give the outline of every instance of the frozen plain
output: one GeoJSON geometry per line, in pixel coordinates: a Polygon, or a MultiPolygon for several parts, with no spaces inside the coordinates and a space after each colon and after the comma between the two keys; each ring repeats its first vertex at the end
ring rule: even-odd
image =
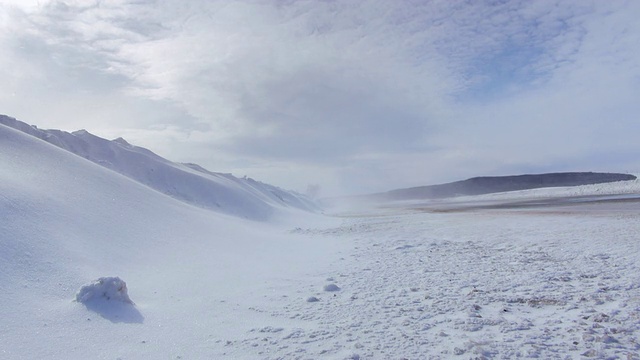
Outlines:
{"type": "Polygon", "coordinates": [[[243,342],[288,358],[300,351],[314,358],[324,354],[339,354],[344,358],[378,359],[521,358],[560,359],[587,358],[637,359],[640,349],[638,334],[640,327],[640,245],[638,241],[640,202],[606,202],[528,209],[513,209],[433,212],[388,210],[384,213],[346,219],[341,227],[320,231],[308,230],[320,237],[342,236],[354,245],[354,250],[344,262],[325,275],[343,289],[335,295],[325,293],[316,304],[289,304],[284,311],[275,306],[271,312],[279,316],[305,320],[316,324],[309,330],[303,329],[283,332],[243,342]],[[289,346],[289,354],[270,345],[289,346]]]}
{"type": "MultiPolygon", "coordinates": [[[[0,357],[10,359],[202,359],[334,359],[605,358],[638,359],[640,322],[640,221],[640,207],[635,199],[523,208],[442,208],[442,203],[344,211],[326,217],[294,215],[267,223],[251,222],[191,207],[78,157],[10,129],[0,127],[0,215],[0,319],[0,357]],[[119,276],[126,281],[134,307],[87,306],[73,301],[81,286],[103,276],[119,276]],[[323,290],[333,283],[339,291],[323,290]]],[[[631,182],[563,189],[548,189],[455,200],[468,203],[509,202],[552,197],[640,193],[640,183],[631,182]]]]}

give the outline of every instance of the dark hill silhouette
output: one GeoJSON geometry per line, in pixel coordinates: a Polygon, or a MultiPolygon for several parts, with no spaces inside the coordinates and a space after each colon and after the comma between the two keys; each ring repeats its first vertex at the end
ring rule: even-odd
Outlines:
{"type": "Polygon", "coordinates": [[[552,173],[529,175],[487,177],[476,177],[461,181],[437,185],[424,186],[394,190],[387,192],[362,196],[366,199],[389,201],[423,199],[438,199],[458,196],[475,195],[540,188],[574,186],[632,180],[636,180],[636,176],[627,174],[615,173],[573,172],[566,172],[562,173],[552,173]]]}

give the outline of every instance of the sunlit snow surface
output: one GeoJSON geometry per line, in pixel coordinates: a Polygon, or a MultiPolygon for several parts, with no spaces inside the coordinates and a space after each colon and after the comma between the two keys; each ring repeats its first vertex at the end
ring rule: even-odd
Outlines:
{"type": "Polygon", "coordinates": [[[0,126],[0,358],[15,359],[318,359],[560,358],[608,358],[637,359],[640,348],[640,203],[633,198],[598,201],[548,201],[574,195],[638,194],[640,187],[637,181],[588,188],[550,189],[454,200],[448,203],[415,203],[338,213],[336,217],[301,217],[275,223],[255,223],[188,206],[34,138],[0,126]],[[136,307],[112,309],[96,308],[74,301],[78,289],[97,278],[117,275],[123,278],[136,307]],[[548,202],[532,206],[512,206],[533,199],[548,202]]]}
{"type": "Polygon", "coordinates": [[[253,220],[264,221],[276,218],[298,210],[317,211],[317,206],[305,196],[298,193],[286,190],[248,178],[237,178],[231,174],[210,172],[195,164],[184,164],[172,162],[157,155],[147,149],[131,145],[121,138],[110,141],[91,134],[84,130],[77,131],[70,133],[58,130],[43,130],[7,116],[0,115],[0,124],[20,131],[47,142],[97,164],[112,170],[161,193],[186,203],[225,214],[253,220]]]}
{"type": "Polygon", "coordinates": [[[275,342],[281,345],[291,333],[296,333],[296,347],[316,355],[324,352],[354,352],[362,358],[449,358],[459,355],[463,358],[577,358],[581,357],[637,359],[640,324],[640,210],[639,203],[621,205],[617,210],[611,203],[601,212],[598,205],[528,211],[504,210],[483,210],[453,213],[419,213],[347,219],[342,227],[322,232],[327,237],[340,236],[353,242],[355,249],[343,265],[325,275],[337,279],[342,290],[336,297],[324,296],[315,304],[291,304],[281,315],[318,323],[317,327],[299,332],[293,329],[275,342]]]}

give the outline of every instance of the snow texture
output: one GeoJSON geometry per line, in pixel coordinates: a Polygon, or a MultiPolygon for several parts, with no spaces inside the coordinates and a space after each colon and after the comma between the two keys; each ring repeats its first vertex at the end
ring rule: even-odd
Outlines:
{"type": "MultiPolygon", "coordinates": [[[[344,290],[313,304],[285,301],[267,303],[255,311],[272,315],[272,323],[297,320],[282,332],[232,340],[229,346],[265,359],[294,358],[346,359],[351,358],[375,359],[524,358],[609,358],[638,359],[640,322],[637,312],[640,307],[640,246],[638,240],[640,209],[637,203],[622,204],[616,209],[607,205],[606,210],[582,205],[564,209],[549,208],[532,212],[497,211],[492,213],[482,212],[392,214],[346,218],[340,227],[307,229],[305,233],[327,238],[339,237],[354,243],[353,251],[347,259],[336,259],[331,270],[318,276],[339,278],[344,290]]],[[[311,291],[314,285],[308,285],[302,291],[311,291]]]]}

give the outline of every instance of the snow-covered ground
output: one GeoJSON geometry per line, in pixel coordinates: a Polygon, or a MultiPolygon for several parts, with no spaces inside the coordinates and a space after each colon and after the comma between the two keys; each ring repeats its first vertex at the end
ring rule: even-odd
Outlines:
{"type": "Polygon", "coordinates": [[[630,208],[624,207],[604,213],[578,207],[562,211],[519,212],[508,210],[449,213],[392,214],[348,219],[338,228],[306,231],[322,238],[342,237],[354,245],[353,253],[323,274],[326,283],[336,283],[342,291],[324,294],[316,284],[306,284],[304,294],[315,291],[320,301],[312,303],[299,301],[273,305],[263,310],[278,318],[301,319],[305,326],[287,328],[277,333],[263,333],[256,329],[252,338],[239,339],[237,344],[269,358],[319,358],[403,359],[492,358],[506,359],[517,358],[563,359],[583,357],[637,359],[640,347],[640,207],[637,202],[630,208]]]}
{"type": "MultiPolygon", "coordinates": [[[[640,359],[640,203],[636,201],[589,203],[521,209],[481,209],[446,212],[423,211],[419,206],[383,208],[329,217],[301,213],[286,220],[263,222],[250,221],[191,206],[37,139],[0,125],[0,359],[346,359],[603,358],[640,359]]],[[[537,190],[527,193],[493,195],[491,201],[510,201],[537,196],[548,198],[558,191],[574,191],[585,196],[587,188],[537,190]]],[[[599,194],[617,193],[614,186],[629,188],[624,194],[640,193],[637,181],[601,187],[599,194]]]]}
{"type": "MultiPolygon", "coordinates": [[[[264,319],[251,308],[264,302],[264,297],[293,287],[290,282],[315,276],[315,272],[326,267],[345,247],[338,238],[320,242],[288,232],[292,227],[282,219],[265,223],[245,220],[189,205],[153,190],[130,179],[21,132],[0,125],[0,359],[112,359],[207,358],[224,338],[242,336],[247,329],[264,324],[264,319]],[[76,302],[76,295],[82,287],[102,277],[118,277],[126,282],[129,297],[135,305],[87,304],[76,302]]],[[[297,226],[334,221],[300,213],[293,220],[297,226]]]]}

